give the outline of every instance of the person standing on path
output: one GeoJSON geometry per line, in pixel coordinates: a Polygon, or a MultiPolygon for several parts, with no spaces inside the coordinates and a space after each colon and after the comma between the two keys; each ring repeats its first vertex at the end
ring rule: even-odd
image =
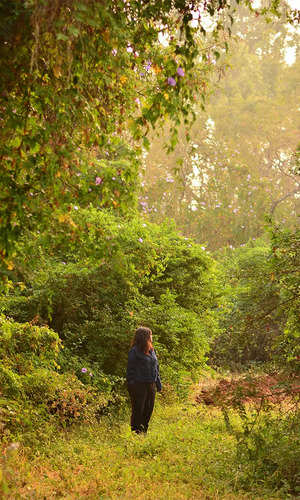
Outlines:
{"type": "Polygon", "coordinates": [[[147,433],[149,422],[153,411],[156,391],[161,392],[161,384],[158,361],[152,343],[152,331],[146,327],[139,327],[135,333],[131,348],[128,355],[127,376],[126,375],[128,390],[130,397],[132,410],[131,419],[131,431],[138,433],[147,433]]]}

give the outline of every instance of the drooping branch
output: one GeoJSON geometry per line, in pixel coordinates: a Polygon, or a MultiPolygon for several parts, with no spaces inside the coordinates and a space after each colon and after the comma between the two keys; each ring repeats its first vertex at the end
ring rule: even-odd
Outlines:
{"type": "Polygon", "coordinates": [[[276,208],[281,203],[292,196],[298,193],[300,193],[300,183],[297,187],[297,188],[283,196],[277,200],[272,204],[270,212],[271,216],[273,216],[276,208]]]}

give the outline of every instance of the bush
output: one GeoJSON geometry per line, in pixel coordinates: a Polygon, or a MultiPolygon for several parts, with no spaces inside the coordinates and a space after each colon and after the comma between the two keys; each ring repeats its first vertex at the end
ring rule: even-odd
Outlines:
{"type": "Polygon", "coordinates": [[[153,330],[155,343],[162,365],[170,364],[177,372],[181,364],[183,371],[194,370],[205,362],[205,354],[209,347],[209,340],[219,331],[216,318],[212,310],[216,304],[218,290],[216,266],[214,260],[199,246],[179,235],[172,225],[166,224],[159,226],[147,223],[139,218],[121,219],[106,211],[80,209],[73,214],[72,239],[58,224],[42,234],[29,235],[20,248],[16,259],[23,274],[22,281],[27,285],[24,290],[12,291],[2,302],[2,309],[17,320],[19,316],[23,319],[47,322],[58,333],[66,348],[66,355],[60,355],[62,367],[66,367],[81,377],[79,366],[88,368],[94,375],[89,382],[100,387],[106,376],[111,382],[114,377],[125,377],[127,355],[134,329],[141,324],[149,325],[153,330]],[[72,370],[69,360],[76,360],[76,370],[72,370]],[[32,257],[29,265],[26,257],[30,253],[32,257]]]}
{"type": "Polygon", "coordinates": [[[28,323],[20,324],[6,318],[2,315],[0,318],[0,354],[4,364],[8,366],[17,373],[22,373],[25,367],[26,371],[32,370],[35,366],[43,366],[51,369],[56,366],[56,360],[61,344],[58,334],[47,327],[39,327],[28,323]]]}
{"type": "Polygon", "coordinates": [[[297,495],[300,491],[300,412],[296,405],[279,412],[277,408],[273,408],[268,405],[264,405],[258,410],[246,410],[241,404],[239,413],[241,418],[241,429],[232,426],[226,414],[227,427],[236,439],[237,460],[239,465],[239,485],[246,490],[251,490],[263,483],[267,487],[286,495],[297,495]]]}
{"type": "Polygon", "coordinates": [[[109,405],[120,403],[121,399],[115,398],[111,395],[100,394],[94,389],[81,383],[76,377],[70,375],[62,378],[60,386],[57,387],[51,399],[46,402],[50,413],[57,416],[61,424],[65,426],[77,422],[87,422],[92,423],[106,413],[109,405]]]}
{"type": "Polygon", "coordinates": [[[216,337],[211,352],[211,362],[216,365],[237,369],[244,367],[250,363],[257,362],[263,363],[276,361],[281,368],[284,366],[294,371],[299,369],[299,336],[300,328],[298,311],[300,306],[299,283],[298,271],[300,266],[300,230],[294,232],[271,227],[270,231],[271,237],[269,243],[259,239],[254,245],[252,241],[245,246],[222,256],[225,297],[223,307],[219,309],[220,324],[223,329],[222,335],[216,337]]]}
{"type": "Polygon", "coordinates": [[[47,439],[58,425],[67,426],[77,422],[94,422],[112,406],[119,406],[122,402],[122,398],[115,396],[111,393],[100,393],[98,388],[87,384],[88,380],[80,381],[74,374],[68,373],[64,374],[58,373],[59,366],[57,362],[59,350],[62,346],[57,333],[46,327],[40,327],[29,324],[20,324],[1,316],[0,321],[0,332],[2,363],[0,370],[1,395],[0,400],[0,434],[4,440],[18,439],[23,442],[35,443],[39,433],[47,439]]]}

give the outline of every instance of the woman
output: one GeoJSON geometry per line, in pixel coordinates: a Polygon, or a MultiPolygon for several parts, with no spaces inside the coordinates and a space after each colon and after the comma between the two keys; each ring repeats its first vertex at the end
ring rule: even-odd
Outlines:
{"type": "Polygon", "coordinates": [[[132,410],[131,421],[131,430],[137,433],[146,433],[148,429],[148,425],[153,411],[156,391],[161,392],[161,384],[159,372],[159,367],[156,355],[152,345],[152,332],[149,328],[143,327],[139,327],[136,331],[128,356],[127,375],[127,379],[128,389],[131,401],[132,410]]]}

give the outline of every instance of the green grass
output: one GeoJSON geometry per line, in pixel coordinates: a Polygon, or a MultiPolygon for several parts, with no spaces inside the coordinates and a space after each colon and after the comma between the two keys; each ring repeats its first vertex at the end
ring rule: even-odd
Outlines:
{"type": "Polygon", "coordinates": [[[4,464],[5,499],[94,499],[103,500],[114,499],[169,500],[192,499],[256,499],[260,498],[279,499],[280,497],[259,489],[248,492],[238,491],[237,487],[240,471],[235,459],[235,440],[227,433],[220,411],[188,403],[169,406],[157,404],[147,436],[135,435],[131,433],[127,415],[118,420],[105,417],[99,425],[92,427],[81,427],[57,436],[51,443],[39,446],[37,450],[19,450],[6,457],[4,464]]]}

